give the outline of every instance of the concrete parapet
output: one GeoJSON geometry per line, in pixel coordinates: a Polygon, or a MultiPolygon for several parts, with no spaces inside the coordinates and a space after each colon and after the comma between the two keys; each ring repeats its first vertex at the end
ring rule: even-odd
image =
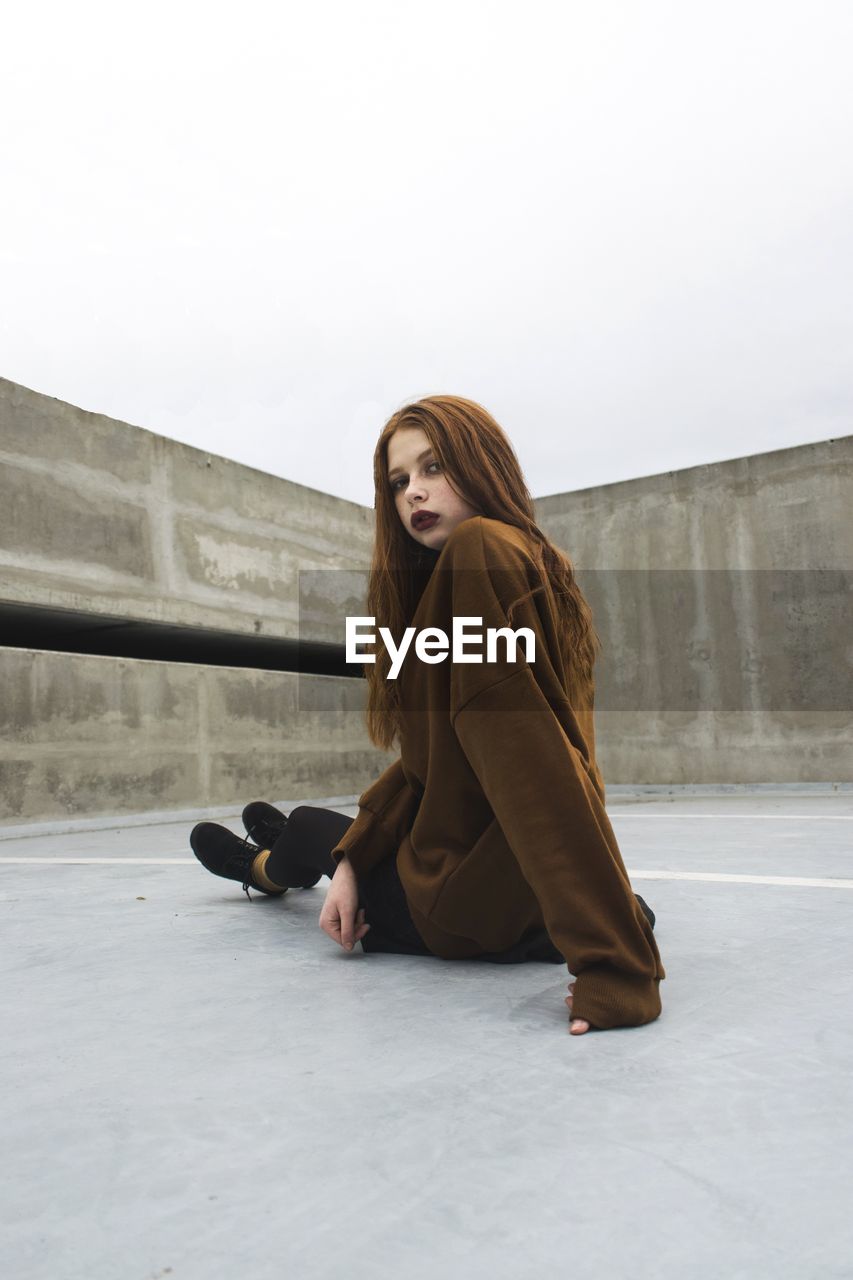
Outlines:
{"type": "Polygon", "coordinates": [[[621,783],[843,782],[853,776],[853,513],[853,435],[536,499],[536,517],[550,538],[571,555],[603,643],[596,674],[596,731],[605,778],[621,783]]]}
{"type": "Polygon", "coordinates": [[[364,730],[365,681],[357,679],[0,648],[0,822],[15,823],[69,817],[239,805],[251,799],[298,795],[308,802],[312,796],[358,795],[395,757],[372,748],[364,730]]]}
{"type": "Polygon", "coordinates": [[[299,572],[310,570],[365,570],[371,559],[374,514],[371,509],[160,437],[147,430],[83,410],[0,378],[0,482],[5,499],[0,505],[0,601],[116,617],[291,638],[329,638],[307,634],[299,618],[299,572]]]}
{"type": "Polygon", "coordinates": [[[537,498],[535,504],[537,519],[554,542],[567,550],[578,569],[617,570],[853,569],[853,435],[537,498]]]}

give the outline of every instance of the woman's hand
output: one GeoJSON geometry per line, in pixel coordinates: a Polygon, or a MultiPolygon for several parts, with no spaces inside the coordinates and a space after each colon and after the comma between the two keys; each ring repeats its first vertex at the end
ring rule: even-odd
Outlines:
{"type": "MultiPolygon", "coordinates": [[[[571,1022],[570,1029],[570,1034],[582,1034],[586,1032],[590,1029],[590,1024],[586,1020],[578,1018],[573,1018],[571,1022]]],[[[564,998],[571,1014],[575,981],[568,984],[570,994],[564,998]]]]}
{"type": "Polygon", "coordinates": [[[364,921],[364,908],[358,909],[358,888],[356,874],[345,856],[339,863],[326,896],[319,920],[320,928],[345,949],[352,950],[353,946],[364,937],[371,926],[364,921]]]}

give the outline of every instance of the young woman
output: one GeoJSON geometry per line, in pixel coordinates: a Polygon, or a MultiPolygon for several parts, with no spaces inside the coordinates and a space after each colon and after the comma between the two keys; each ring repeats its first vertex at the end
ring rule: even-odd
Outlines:
{"type": "Polygon", "coordinates": [[[399,742],[400,757],[361,795],[355,820],[315,806],[298,806],[287,815],[260,801],[243,810],[248,839],[242,840],[217,824],[201,823],[191,834],[192,849],[209,870],[271,895],[314,885],[324,873],[332,879],[318,923],[345,950],[360,940],[363,950],[515,963],[529,959],[568,964],[570,1033],[647,1023],[660,1015],[659,982],[665,975],[653,933],[654,913],[632,889],[604,804],[604,783],[595,760],[593,666],[599,641],[569,558],[549,541],[534,521],[533,504],[512,445],[496,421],[478,404],[456,396],[432,396],[404,406],[384,425],[374,455],[376,529],[367,605],[377,637],[384,626],[394,645],[376,642],[375,661],[364,663],[368,682],[367,730],[373,744],[388,751],[399,742]],[[391,648],[405,654],[393,677],[391,648]]]}

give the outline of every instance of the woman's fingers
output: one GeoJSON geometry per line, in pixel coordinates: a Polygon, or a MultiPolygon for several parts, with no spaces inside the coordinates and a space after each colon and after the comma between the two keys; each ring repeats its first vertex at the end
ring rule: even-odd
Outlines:
{"type": "Polygon", "coordinates": [[[321,912],[319,923],[322,930],[339,945],[344,946],[343,938],[344,920],[339,904],[333,897],[330,901],[331,890],[321,912]]]}
{"type": "Polygon", "coordinates": [[[319,922],[321,929],[325,932],[345,950],[351,951],[356,943],[362,939],[371,927],[365,920],[365,911],[363,907],[357,909],[355,904],[331,895],[335,892],[330,888],[320,916],[319,922]]]}
{"type": "MultiPolygon", "coordinates": [[[[586,1020],[579,1018],[573,1018],[570,1024],[570,1034],[585,1034],[590,1028],[590,1024],[586,1020]]],[[[573,997],[575,982],[569,983],[570,994],[565,997],[565,1001],[571,1014],[572,1011],[573,997]]]]}
{"type": "Polygon", "coordinates": [[[354,913],[345,913],[342,919],[341,936],[341,945],[347,950],[352,950],[356,942],[360,941],[370,927],[365,921],[365,908],[360,908],[354,913]]]}
{"type": "Polygon", "coordinates": [[[356,941],[355,934],[357,926],[354,912],[350,909],[342,912],[341,937],[342,946],[348,950],[352,949],[356,941]]]}
{"type": "Polygon", "coordinates": [[[360,941],[363,936],[368,932],[370,926],[365,919],[365,908],[360,908],[357,913],[355,921],[353,937],[353,942],[360,941]]]}

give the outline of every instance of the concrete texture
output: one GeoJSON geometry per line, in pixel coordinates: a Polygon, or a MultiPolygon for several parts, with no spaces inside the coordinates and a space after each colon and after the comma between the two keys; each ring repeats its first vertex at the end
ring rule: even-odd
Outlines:
{"type": "Polygon", "coordinates": [[[683,782],[835,781],[853,775],[853,438],[845,437],[536,499],[537,518],[545,532],[571,556],[603,644],[596,670],[596,731],[605,779],[628,783],[683,782]]]}
{"type": "Polygon", "coordinates": [[[376,750],[367,740],[364,726],[365,682],[358,679],[0,648],[0,824],[102,814],[243,803],[257,794],[358,795],[396,756],[376,750]]]}
{"type": "Polygon", "coordinates": [[[709,784],[774,782],[793,784],[811,782],[841,783],[853,777],[853,711],[718,711],[668,712],[664,713],[596,710],[596,743],[604,778],[639,784],[703,782],[709,784]]]}
{"type": "Polygon", "coordinates": [[[0,480],[5,498],[0,507],[0,600],[126,619],[147,620],[293,638],[300,636],[299,573],[311,570],[355,570],[357,586],[371,560],[373,510],[171,441],[136,426],[91,413],[0,378],[0,480]]]}
{"type": "Polygon", "coordinates": [[[578,569],[617,570],[776,570],[853,568],[853,435],[671,471],[536,499],[537,520],[558,544],[568,550],[578,569]]]}
{"type": "Polygon", "coordinates": [[[564,1271],[580,1280],[823,1280],[851,1276],[853,1230],[847,1204],[853,1149],[850,1050],[853,795],[739,791],[731,796],[695,795],[607,806],[635,887],[657,911],[656,933],[666,969],[662,1018],[646,1027],[568,1036],[565,966],[509,966],[341,951],[317,926],[326,885],[248,902],[237,884],[209,876],[187,850],[190,822],[125,825],[0,842],[0,886],[5,918],[0,954],[3,1062],[0,1266],[17,1280],[276,1278],[285,1273],[327,1280],[353,1269],[382,1280],[505,1280],[564,1271]]]}

